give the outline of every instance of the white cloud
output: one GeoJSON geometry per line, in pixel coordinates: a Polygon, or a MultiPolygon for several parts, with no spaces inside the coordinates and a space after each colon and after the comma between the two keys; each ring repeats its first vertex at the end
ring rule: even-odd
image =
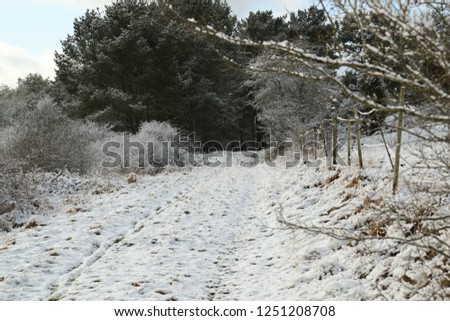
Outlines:
{"type": "Polygon", "coordinates": [[[89,8],[102,7],[106,4],[111,4],[113,0],[27,0],[25,1],[33,5],[54,5],[67,7],[72,8],[89,8]]]}
{"type": "Polygon", "coordinates": [[[48,49],[38,55],[34,55],[22,48],[15,47],[2,42],[0,42],[0,84],[5,84],[11,87],[17,87],[17,79],[26,77],[29,73],[39,73],[45,78],[49,77],[49,78],[53,79],[55,75],[54,53],[55,49],[48,49]]]}
{"type": "MultiPolygon", "coordinates": [[[[47,49],[39,54],[33,54],[25,49],[12,46],[0,41],[0,85],[3,84],[13,87],[17,86],[17,79],[22,78],[31,73],[38,73],[45,77],[53,78],[55,74],[54,53],[55,49],[47,49]]],[[[243,18],[247,16],[249,11],[263,10],[272,9],[275,14],[284,14],[288,11],[292,11],[303,8],[308,7],[312,1],[310,0],[253,0],[227,0],[228,3],[239,17],[243,18]]],[[[112,3],[112,0],[26,0],[29,4],[38,5],[52,5],[63,6],[67,8],[87,8],[102,7],[103,5],[112,3]]]]}
{"type": "MultiPolygon", "coordinates": [[[[243,18],[247,16],[249,11],[265,10],[272,9],[274,13],[278,15],[304,8],[310,5],[314,1],[310,0],[227,0],[227,3],[231,6],[233,10],[239,17],[243,18]]],[[[56,5],[71,8],[89,8],[102,7],[107,4],[111,4],[113,0],[25,0],[29,3],[35,5],[56,5]]]]}

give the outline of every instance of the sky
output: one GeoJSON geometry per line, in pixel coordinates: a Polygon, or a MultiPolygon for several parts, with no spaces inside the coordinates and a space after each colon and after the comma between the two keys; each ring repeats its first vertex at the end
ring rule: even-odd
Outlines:
{"type": "MultiPolygon", "coordinates": [[[[55,74],[54,53],[61,50],[60,42],[73,32],[73,22],[75,18],[82,16],[88,8],[103,8],[105,4],[110,4],[112,0],[0,0],[0,85],[6,85],[14,88],[17,84],[17,79],[26,77],[29,73],[38,73],[47,78],[53,79],[55,74]]],[[[226,0],[240,19],[246,17],[250,11],[265,10],[271,9],[277,15],[309,7],[314,0],[226,0]]]]}

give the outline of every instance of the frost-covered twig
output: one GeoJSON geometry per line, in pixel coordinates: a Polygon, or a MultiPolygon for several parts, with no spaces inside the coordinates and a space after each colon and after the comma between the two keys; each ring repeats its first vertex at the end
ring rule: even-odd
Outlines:
{"type": "MultiPolygon", "coordinates": [[[[378,111],[392,113],[402,112],[413,117],[434,122],[449,123],[448,107],[450,103],[450,95],[445,85],[448,74],[442,79],[438,76],[432,77],[424,72],[424,66],[434,64],[444,68],[450,66],[448,51],[448,40],[444,37],[440,36],[439,32],[423,23],[419,23],[420,19],[412,19],[407,3],[396,7],[394,1],[385,4],[377,0],[364,1],[364,5],[357,6],[355,2],[335,0],[333,14],[337,17],[347,14],[356,17],[362,37],[362,51],[358,54],[349,52],[339,53],[341,57],[352,54],[354,59],[338,59],[320,56],[287,41],[281,42],[268,41],[264,42],[258,42],[248,39],[237,38],[217,31],[209,26],[203,26],[192,20],[186,22],[199,32],[210,35],[236,45],[256,47],[267,50],[278,52],[285,58],[306,63],[314,63],[309,65],[314,73],[301,72],[288,68],[280,68],[268,66],[250,67],[251,71],[266,72],[276,72],[308,80],[330,81],[337,85],[347,96],[368,107],[378,111]],[[328,66],[332,68],[348,68],[369,76],[382,79],[405,86],[410,90],[423,93],[428,96],[434,108],[433,112],[416,110],[394,104],[383,105],[372,99],[351,90],[332,72],[325,70],[322,66],[328,66]],[[363,37],[366,32],[373,34],[379,40],[379,44],[367,43],[363,37]],[[371,22],[372,16],[377,16],[391,26],[390,30],[382,24],[378,25],[371,22]],[[398,39],[405,39],[399,44],[398,39]],[[367,15],[366,9],[372,14],[367,15]],[[367,58],[371,53],[372,59],[367,58]],[[410,48],[415,43],[416,47],[410,48]]],[[[225,54],[218,52],[225,58],[234,64],[245,68],[249,67],[227,58],[225,54]]],[[[419,11],[418,15],[423,14],[419,11]]]]}

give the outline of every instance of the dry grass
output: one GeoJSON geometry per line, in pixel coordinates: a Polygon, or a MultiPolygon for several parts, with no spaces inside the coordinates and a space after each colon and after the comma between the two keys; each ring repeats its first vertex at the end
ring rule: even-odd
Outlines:
{"type": "Polygon", "coordinates": [[[372,206],[370,205],[380,206],[382,204],[383,200],[383,198],[381,197],[377,199],[372,199],[371,197],[367,196],[366,196],[363,201],[363,206],[366,207],[366,208],[372,206]]]}
{"type": "Polygon", "coordinates": [[[360,175],[359,175],[355,177],[350,181],[351,182],[344,187],[348,188],[353,188],[357,186],[358,185],[360,180],[362,179],[360,175]]]}
{"type": "Polygon", "coordinates": [[[128,177],[127,179],[127,183],[129,184],[133,184],[137,183],[137,175],[135,173],[131,173],[128,177]]]}
{"type": "Polygon", "coordinates": [[[332,183],[338,179],[340,178],[341,171],[340,173],[339,169],[335,174],[325,180],[325,185],[328,185],[332,183]]]}
{"type": "Polygon", "coordinates": [[[381,219],[377,220],[372,220],[369,224],[369,235],[373,237],[386,237],[387,233],[386,229],[388,224],[386,220],[381,219]]]}
{"type": "Polygon", "coordinates": [[[29,221],[24,227],[24,229],[32,229],[38,227],[39,225],[36,221],[32,219],[32,220],[29,221]]]}

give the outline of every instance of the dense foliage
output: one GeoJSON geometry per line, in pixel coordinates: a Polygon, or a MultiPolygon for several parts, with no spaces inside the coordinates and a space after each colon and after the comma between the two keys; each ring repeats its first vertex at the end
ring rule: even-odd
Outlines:
{"type": "MultiPolygon", "coordinates": [[[[194,131],[205,139],[211,139],[217,136],[228,137],[235,129],[232,122],[239,117],[239,101],[236,92],[244,73],[233,70],[218,57],[213,44],[184,26],[184,21],[177,16],[166,6],[155,3],[133,2],[120,2],[106,7],[104,12],[89,11],[82,17],[74,21],[74,34],[62,42],[64,52],[56,54],[57,78],[71,94],[76,96],[82,103],[72,112],[77,116],[90,117],[113,124],[115,129],[124,131],[137,132],[141,122],[150,120],[169,121],[188,131],[194,131]]],[[[216,2],[212,3],[204,2],[207,7],[190,7],[179,1],[172,1],[175,8],[188,16],[192,15],[202,17],[205,22],[224,29],[233,29],[236,20],[227,5],[216,2]]]]}
{"type": "MultiPolygon", "coordinates": [[[[246,141],[258,137],[258,132],[271,131],[291,135],[301,126],[314,126],[317,117],[327,117],[330,99],[341,94],[336,88],[320,82],[295,80],[290,77],[252,71],[256,66],[271,69],[282,67],[298,73],[308,72],[308,66],[291,61],[263,46],[245,46],[230,43],[194,30],[188,21],[209,26],[234,39],[248,39],[257,43],[274,41],[288,43],[326,59],[345,59],[351,63],[379,63],[384,53],[367,51],[371,47],[389,48],[389,21],[380,14],[360,11],[357,15],[348,11],[333,22],[325,9],[315,6],[282,16],[275,16],[271,10],[250,12],[248,17],[239,21],[225,1],[197,1],[161,0],[157,1],[117,1],[101,10],[87,10],[85,14],[74,21],[73,33],[62,41],[62,51],[55,54],[57,76],[54,82],[34,74],[19,80],[19,87],[14,90],[2,88],[0,103],[0,126],[10,125],[10,118],[20,110],[32,110],[43,97],[51,97],[68,116],[106,124],[117,131],[136,133],[143,122],[157,121],[169,122],[186,133],[196,132],[196,137],[204,141],[212,140],[224,143],[234,140],[246,141]],[[236,64],[223,59],[223,54],[233,60],[236,64]],[[358,31],[362,23],[365,27],[364,32],[358,31]],[[385,34],[377,34],[375,30],[382,30],[385,34]]],[[[399,82],[362,73],[354,68],[335,68],[328,71],[336,73],[349,90],[373,99],[377,104],[386,105],[398,96],[399,82]]],[[[446,72],[436,59],[416,62],[427,77],[435,82],[448,83],[446,72]]],[[[404,66],[401,56],[406,50],[425,50],[409,39],[398,39],[398,49],[391,59],[392,66],[385,66],[401,73],[404,66]]],[[[431,21],[444,37],[448,30],[443,27],[446,15],[435,11],[431,21]]],[[[408,90],[407,100],[415,104],[424,103],[430,96],[408,90]]]]}
{"type": "MultiPolygon", "coordinates": [[[[112,124],[115,130],[137,132],[142,122],[151,120],[168,121],[187,132],[195,131],[197,136],[203,140],[216,140],[224,142],[237,139],[248,140],[256,137],[255,119],[260,109],[254,102],[255,89],[244,85],[255,76],[223,60],[220,52],[243,64],[252,64],[251,60],[264,52],[257,49],[235,46],[209,38],[187,27],[186,18],[192,18],[201,24],[210,26],[230,36],[238,35],[259,41],[290,41],[299,42],[314,49],[320,54],[327,55],[327,45],[330,41],[333,28],[327,22],[323,10],[314,7],[291,14],[289,21],[286,16],[275,17],[271,11],[251,12],[247,18],[238,22],[228,5],[220,1],[189,2],[173,0],[155,2],[131,1],[115,3],[106,7],[104,11],[89,10],[74,22],[74,33],[62,42],[62,53],[56,53],[57,81],[73,100],[68,111],[75,116],[112,124]]],[[[259,124],[261,128],[267,128],[266,124],[259,124]]],[[[306,107],[299,105],[297,109],[306,107]]]]}

